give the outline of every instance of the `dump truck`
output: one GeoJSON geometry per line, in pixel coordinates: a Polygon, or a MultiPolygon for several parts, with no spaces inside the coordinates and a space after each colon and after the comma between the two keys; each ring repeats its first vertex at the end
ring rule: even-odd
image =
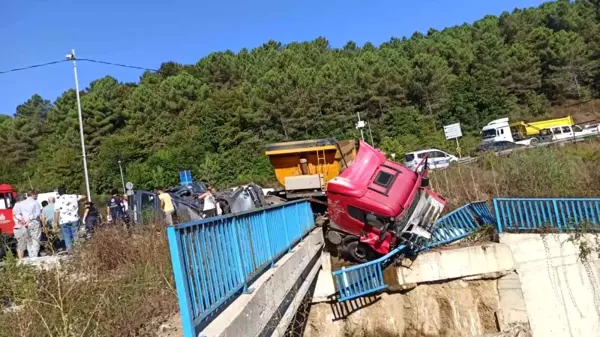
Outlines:
{"type": "Polygon", "coordinates": [[[399,244],[408,244],[412,247],[425,244],[431,237],[436,219],[441,213],[445,204],[445,200],[428,189],[428,160],[425,156],[419,165],[412,169],[387,159],[385,154],[363,141],[359,141],[358,150],[353,140],[339,142],[333,138],[315,140],[279,143],[266,146],[266,153],[273,166],[278,181],[285,188],[277,193],[287,199],[311,197],[314,214],[323,214],[319,222],[324,228],[325,237],[329,247],[333,247],[340,256],[352,261],[362,263],[388,253],[399,244]],[[319,205],[325,205],[324,212],[320,211],[319,205]]]}
{"type": "Polygon", "coordinates": [[[508,117],[491,121],[482,129],[482,143],[486,143],[502,141],[509,141],[524,145],[530,145],[533,139],[534,140],[541,130],[556,127],[571,126],[575,124],[572,116],[531,122],[519,121],[510,122],[508,117]]]}
{"type": "Polygon", "coordinates": [[[356,148],[354,140],[338,141],[334,138],[276,143],[267,145],[265,154],[269,157],[277,179],[283,189],[271,193],[289,200],[298,198],[315,197],[325,200],[327,183],[337,176],[352,163],[356,155],[356,148]]]}
{"type": "Polygon", "coordinates": [[[327,186],[328,222],[324,226],[325,238],[329,244],[335,246],[340,255],[348,257],[352,260],[362,263],[386,254],[399,245],[407,245],[414,249],[421,247],[431,239],[435,224],[445,205],[445,200],[429,189],[428,168],[428,161],[426,157],[418,167],[412,170],[396,162],[387,159],[385,154],[360,140],[358,152],[354,161],[338,176],[330,180],[327,186]]]}

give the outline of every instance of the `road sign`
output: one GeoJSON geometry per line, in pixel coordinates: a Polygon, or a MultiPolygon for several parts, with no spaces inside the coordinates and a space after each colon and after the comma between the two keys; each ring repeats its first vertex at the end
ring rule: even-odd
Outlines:
{"type": "Polygon", "coordinates": [[[454,123],[456,124],[452,124],[444,126],[444,131],[445,137],[448,141],[449,140],[457,138],[462,137],[462,133],[460,125],[460,123],[454,123]]]}
{"type": "Polygon", "coordinates": [[[128,189],[126,192],[127,195],[130,196],[134,195],[134,191],[132,189],[128,189]]]}
{"type": "Polygon", "coordinates": [[[127,187],[125,188],[130,190],[133,189],[133,183],[131,182],[127,182],[125,186],[127,187]]]}

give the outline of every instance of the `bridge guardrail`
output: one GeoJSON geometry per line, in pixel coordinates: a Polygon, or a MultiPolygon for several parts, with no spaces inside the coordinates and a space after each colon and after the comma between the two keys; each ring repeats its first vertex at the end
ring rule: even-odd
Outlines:
{"type": "Polygon", "coordinates": [[[592,224],[600,224],[600,198],[495,198],[493,201],[497,222],[498,233],[501,233],[508,230],[517,231],[533,231],[543,227],[548,227],[553,228],[559,231],[574,229],[578,225],[585,222],[592,224]]]}
{"type": "Polygon", "coordinates": [[[495,224],[494,215],[487,205],[485,201],[479,201],[466,204],[439,218],[436,224],[432,239],[424,248],[428,249],[459,240],[471,234],[483,225],[490,224],[495,224]]]}
{"type": "MultiPolygon", "coordinates": [[[[339,293],[338,301],[345,301],[380,291],[387,288],[383,275],[383,271],[388,264],[393,260],[396,255],[408,249],[406,245],[400,245],[389,253],[375,260],[351,267],[338,270],[332,273],[339,293]]],[[[480,201],[467,204],[445,215],[437,220],[435,229],[433,233],[432,240],[419,250],[419,251],[430,249],[434,247],[456,241],[469,235],[485,224],[495,224],[495,219],[493,214],[485,202],[480,201]]]]}
{"type": "Polygon", "coordinates": [[[300,200],[247,212],[189,222],[168,228],[167,232],[182,322],[184,337],[196,337],[196,327],[206,321],[209,316],[216,311],[223,308],[239,293],[251,291],[248,287],[250,282],[268,268],[274,266],[277,259],[286,253],[314,227],[313,214],[308,200],[300,200]]]}

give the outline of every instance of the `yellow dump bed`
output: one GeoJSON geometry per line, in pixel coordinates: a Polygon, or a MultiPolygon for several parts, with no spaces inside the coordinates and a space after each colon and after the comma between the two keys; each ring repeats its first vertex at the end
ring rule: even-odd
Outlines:
{"type": "Polygon", "coordinates": [[[538,134],[540,130],[559,126],[574,125],[574,120],[571,115],[566,117],[532,122],[528,122],[520,121],[511,123],[510,127],[513,133],[518,133],[522,136],[534,136],[538,134]]]}
{"type": "Polygon", "coordinates": [[[269,157],[279,183],[286,188],[286,177],[298,177],[304,175],[322,175],[323,179],[323,190],[326,186],[327,182],[340,174],[354,159],[356,155],[356,148],[353,140],[339,141],[339,142],[334,139],[320,139],[314,140],[287,142],[271,144],[267,145],[265,154],[269,157]],[[306,162],[303,173],[302,162],[306,162]]]}

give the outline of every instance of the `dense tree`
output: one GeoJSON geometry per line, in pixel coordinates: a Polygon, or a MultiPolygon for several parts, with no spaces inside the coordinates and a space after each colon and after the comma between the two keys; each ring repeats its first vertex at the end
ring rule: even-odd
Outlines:
{"type": "MultiPolygon", "coordinates": [[[[500,17],[488,16],[472,24],[414,33],[411,37],[393,38],[379,47],[367,42],[361,46],[350,40],[341,49],[332,48],[326,38],[320,37],[310,42],[296,42],[284,45],[276,41],[269,41],[255,49],[212,53],[195,64],[183,65],[166,60],[156,72],[145,72],[137,83],[120,83],[112,77],[99,78],[81,93],[83,114],[92,188],[96,193],[103,193],[112,186],[121,186],[118,162],[122,161],[127,178],[142,188],[177,184],[179,169],[191,169],[196,178],[209,180],[220,187],[251,181],[266,183],[272,180],[272,170],[264,153],[264,145],[270,142],[328,137],[347,138],[360,136],[354,126],[357,114],[368,121],[371,128],[367,133],[382,150],[399,154],[421,147],[433,146],[453,151],[456,144],[444,140],[441,126],[460,121],[464,132],[463,148],[477,142],[482,125],[498,117],[543,118],[551,104],[560,105],[569,100],[585,100],[600,96],[600,0],[559,1],[504,13],[500,17]]],[[[18,107],[12,117],[0,116],[0,182],[13,183],[22,188],[32,185],[41,190],[63,185],[73,189],[83,189],[77,109],[75,91],[69,90],[52,103],[36,95],[18,107]]]]}

